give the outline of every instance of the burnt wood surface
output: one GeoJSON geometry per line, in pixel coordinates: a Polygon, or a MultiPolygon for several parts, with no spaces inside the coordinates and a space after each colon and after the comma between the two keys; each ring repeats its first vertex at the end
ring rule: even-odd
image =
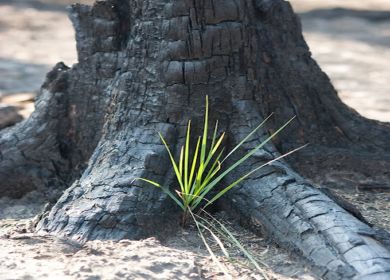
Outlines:
{"type": "Polygon", "coordinates": [[[60,63],[49,73],[36,102],[36,110],[28,120],[0,132],[0,190],[3,195],[18,197],[34,189],[65,191],[49,213],[38,225],[38,231],[67,236],[76,240],[138,238],[156,235],[163,238],[178,228],[179,212],[166,196],[156,188],[141,184],[134,178],[147,177],[171,186],[175,185],[166,152],[157,135],[159,130],[176,151],[184,142],[186,121],[191,118],[194,129],[200,131],[206,94],[210,97],[211,121],[220,120],[220,129],[228,133],[227,146],[233,147],[265,117],[274,112],[271,122],[237,153],[236,157],[257,144],[293,116],[298,117],[283,133],[243,165],[225,183],[235,179],[239,174],[302,144],[311,144],[291,158],[290,163],[278,161],[256,173],[222,199],[217,207],[227,210],[244,224],[255,229],[260,229],[277,243],[303,257],[323,279],[390,279],[390,254],[374,229],[348,212],[301,175],[326,174],[327,170],[334,168],[364,172],[378,178],[387,189],[390,166],[390,125],[363,118],[341,102],[329,80],[313,59],[303,38],[299,21],[288,2],[263,0],[134,0],[130,1],[108,0],[96,2],[93,7],[76,4],[69,8],[70,17],[75,27],[79,62],[70,68],[60,63]]]}

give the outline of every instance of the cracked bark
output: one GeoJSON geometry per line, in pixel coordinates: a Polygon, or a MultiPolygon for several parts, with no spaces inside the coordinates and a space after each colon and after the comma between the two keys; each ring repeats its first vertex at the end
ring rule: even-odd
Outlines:
{"type": "MultiPolygon", "coordinates": [[[[359,172],[369,172],[381,179],[388,178],[390,129],[387,124],[365,119],[341,102],[327,77],[312,59],[301,33],[299,22],[288,3],[283,1],[239,0],[121,1],[98,1],[94,6],[72,5],[69,16],[75,25],[79,62],[70,69],[60,63],[49,73],[37,101],[37,109],[29,120],[0,132],[0,189],[3,195],[20,196],[33,189],[60,189],[68,187],[51,211],[38,225],[38,230],[66,236],[83,241],[90,239],[140,238],[151,235],[165,236],[176,229],[179,220],[176,208],[165,195],[153,187],[139,186],[133,178],[148,177],[169,185],[175,185],[166,153],[156,134],[159,130],[173,146],[178,147],[183,143],[186,121],[191,118],[195,129],[201,126],[205,94],[209,95],[212,120],[219,120],[221,128],[229,133],[229,146],[236,143],[271,112],[275,114],[268,126],[269,130],[275,129],[295,114],[298,120],[281,135],[242,166],[239,171],[246,170],[298,145],[310,142],[311,146],[293,157],[291,162],[278,161],[251,177],[221,200],[219,206],[236,215],[242,223],[265,232],[279,244],[304,257],[319,275],[327,279],[388,279],[390,272],[390,253],[379,241],[373,229],[347,212],[300,175],[323,174],[334,167],[359,172]]],[[[243,148],[248,149],[266,137],[269,131],[265,129],[243,148]]]]}

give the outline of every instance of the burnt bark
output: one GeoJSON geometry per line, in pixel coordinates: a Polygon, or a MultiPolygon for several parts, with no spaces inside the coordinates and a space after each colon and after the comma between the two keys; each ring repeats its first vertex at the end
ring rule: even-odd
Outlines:
{"type": "MultiPolygon", "coordinates": [[[[272,120],[241,152],[252,147],[293,116],[297,116],[295,123],[242,166],[239,171],[247,170],[301,144],[310,143],[309,147],[292,158],[291,165],[284,161],[278,161],[255,174],[221,200],[219,207],[226,209],[250,227],[260,227],[276,242],[302,256],[326,279],[387,279],[390,275],[390,253],[378,240],[375,230],[346,211],[298,173],[306,175],[323,174],[333,168],[369,173],[388,184],[390,130],[388,124],[365,119],[341,102],[329,80],[312,58],[301,33],[300,23],[288,2],[259,0],[180,0],[176,1],[142,0],[125,1],[109,0],[96,2],[93,7],[75,4],[70,9],[70,17],[75,25],[79,62],[71,68],[58,64],[48,75],[37,101],[37,109],[30,119],[0,133],[0,190],[3,195],[19,196],[33,189],[66,189],[49,214],[38,225],[38,231],[68,236],[77,240],[139,238],[154,235],[163,237],[175,230],[179,222],[177,209],[164,194],[155,188],[142,185],[134,178],[147,177],[174,187],[173,175],[169,169],[169,160],[156,132],[161,132],[172,146],[178,148],[183,144],[187,119],[193,120],[195,130],[201,126],[205,96],[209,95],[212,121],[219,120],[221,129],[228,132],[230,147],[235,144],[270,113],[276,112],[272,120]]],[[[232,181],[239,172],[225,181],[232,181]]]]}
{"type": "Polygon", "coordinates": [[[18,111],[17,107],[9,105],[1,104],[0,102],[0,129],[2,129],[6,127],[11,126],[21,121],[23,118],[18,112],[18,111]]]}

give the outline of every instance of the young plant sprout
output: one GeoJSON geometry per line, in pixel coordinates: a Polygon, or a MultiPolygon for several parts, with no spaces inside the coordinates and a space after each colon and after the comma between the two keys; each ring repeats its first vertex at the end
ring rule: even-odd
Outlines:
{"type": "Polygon", "coordinates": [[[183,211],[183,224],[185,224],[190,212],[194,212],[199,207],[202,202],[206,202],[202,209],[213,203],[231,189],[256,171],[270,163],[283,157],[297,150],[292,151],[260,166],[255,168],[242,176],[229,185],[222,188],[218,191],[210,198],[206,200],[206,196],[217,187],[220,182],[230,173],[252,156],[276,135],[286,127],[294,118],[291,119],[266,139],[247,153],[240,159],[223,169],[222,164],[243,144],[260,128],[264,125],[271,115],[268,117],[254,129],[223,158],[224,147],[221,146],[225,136],[224,132],[217,138],[218,120],[215,124],[210,146],[207,142],[208,136],[208,98],[206,95],[206,106],[203,130],[203,136],[197,138],[194,155],[190,156],[191,145],[190,141],[191,131],[191,121],[188,122],[185,143],[181,148],[178,162],[176,162],[170,149],[164,137],[159,133],[162,142],[168,152],[172,167],[175,173],[177,181],[179,185],[179,189],[174,194],[167,186],[163,186],[157,182],[144,178],[138,178],[150,184],[162,189],[183,211]]]}

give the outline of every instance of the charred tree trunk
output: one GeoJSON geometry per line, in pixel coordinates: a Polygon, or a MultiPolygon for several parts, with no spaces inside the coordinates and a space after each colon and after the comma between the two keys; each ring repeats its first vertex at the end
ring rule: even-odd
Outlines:
{"type": "MultiPolygon", "coordinates": [[[[293,147],[309,142],[311,146],[295,156],[290,164],[305,175],[324,174],[333,168],[369,173],[386,183],[390,163],[390,130],[387,124],[364,119],[341,102],[328,79],[313,60],[302,36],[299,22],[288,2],[280,0],[170,0],[134,0],[130,1],[109,0],[97,2],[94,6],[72,5],[70,15],[76,29],[79,63],[71,68],[59,63],[49,74],[36,103],[37,109],[29,120],[0,133],[0,189],[2,194],[16,197],[34,189],[66,189],[47,217],[40,222],[38,230],[72,237],[79,240],[137,238],[153,235],[165,236],[178,226],[178,211],[165,195],[153,187],[139,186],[133,178],[146,177],[174,185],[165,151],[156,134],[160,130],[171,145],[182,146],[186,120],[200,121],[202,117],[205,95],[209,95],[212,120],[220,120],[222,130],[229,132],[229,144],[233,145],[271,112],[276,113],[268,128],[273,130],[296,114],[298,120],[271,144],[240,168],[247,170],[254,164],[264,162],[293,147]]],[[[260,225],[275,241],[301,255],[326,279],[388,279],[390,275],[390,253],[377,239],[375,232],[371,227],[354,217],[297,173],[285,161],[278,161],[247,180],[222,200],[219,206],[235,214],[243,223],[255,228],[260,225]]],[[[255,145],[270,132],[263,129],[245,148],[255,145]]]]}

